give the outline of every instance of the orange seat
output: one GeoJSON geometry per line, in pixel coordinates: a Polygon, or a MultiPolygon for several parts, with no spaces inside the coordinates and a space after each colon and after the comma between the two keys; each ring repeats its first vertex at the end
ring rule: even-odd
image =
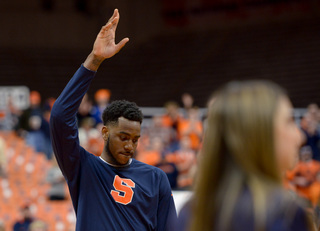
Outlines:
{"type": "Polygon", "coordinates": [[[46,222],[49,226],[49,231],[53,231],[56,230],[57,216],[66,228],[69,224],[67,220],[68,209],[72,206],[70,198],[62,203],[47,200],[46,194],[50,186],[51,185],[45,182],[47,170],[50,168],[51,164],[42,153],[35,153],[34,149],[26,145],[25,141],[21,138],[16,136],[13,132],[5,133],[7,132],[0,131],[0,135],[5,139],[8,150],[10,150],[8,158],[8,179],[8,187],[12,193],[10,197],[6,197],[0,187],[0,219],[4,220],[6,226],[6,230],[11,230],[14,223],[18,218],[19,210],[24,204],[29,203],[35,208],[36,208],[34,216],[46,222]]]}

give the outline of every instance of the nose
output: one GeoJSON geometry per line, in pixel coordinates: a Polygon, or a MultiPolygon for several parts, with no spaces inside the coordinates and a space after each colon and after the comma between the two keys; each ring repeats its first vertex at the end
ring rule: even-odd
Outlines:
{"type": "Polygon", "coordinates": [[[133,153],[134,151],[134,147],[131,141],[129,141],[125,144],[124,148],[126,152],[128,152],[133,153]]]}

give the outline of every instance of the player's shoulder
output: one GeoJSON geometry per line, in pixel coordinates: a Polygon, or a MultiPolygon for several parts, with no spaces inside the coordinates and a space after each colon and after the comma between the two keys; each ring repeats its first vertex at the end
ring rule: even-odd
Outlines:
{"type": "Polygon", "coordinates": [[[166,174],[160,169],[154,166],[149,165],[145,163],[139,161],[135,159],[132,159],[132,166],[130,167],[134,168],[135,171],[141,171],[147,174],[153,173],[154,174],[158,175],[160,177],[166,176],[166,174]]]}

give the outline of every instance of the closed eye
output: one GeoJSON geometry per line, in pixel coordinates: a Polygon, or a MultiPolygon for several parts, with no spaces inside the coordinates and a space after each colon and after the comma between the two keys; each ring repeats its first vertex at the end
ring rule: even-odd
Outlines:
{"type": "Polygon", "coordinates": [[[123,141],[127,141],[129,138],[125,136],[120,136],[120,140],[123,141]]]}

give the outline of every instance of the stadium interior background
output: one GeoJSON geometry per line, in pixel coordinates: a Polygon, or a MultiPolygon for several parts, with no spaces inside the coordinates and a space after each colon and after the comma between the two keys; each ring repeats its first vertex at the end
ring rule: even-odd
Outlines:
{"type": "MultiPolygon", "coordinates": [[[[230,80],[258,79],[268,79],[274,81],[287,89],[295,109],[295,118],[298,124],[310,103],[320,104],[320,0],[160,0],[156,1],[134,0],[72,0],[68,1],[58,0],[0,1],[0,89],[0,124],[4,122],[7,100],[1,92],[2,87],[26,86],[28,90],[40,92],[42,100],[57,97],[73,74],[89,53],[96,35],[112,13],[114,8],[118,8],[121,15],[116,37],[118,41],[124,37],[129,37],[130,41],[122,51],[110,60],[104,62],[90,88],[88,94],[92,99],[96,91],[102,87],[112,91],[111,100],[120,99],[127,99],[135,102],[142,107],[146,117],[146,128],[155,114],[165,113],[164,104],[169,101],[176,101],[182,108],[181,95],[187,92],[194,98],[194,105],[200,108],[201,119],[205,114],[207,101],[213,91],[230,80]]],[[[18,211],[25,203],[32,205],[36,215],[49,224],[49,230],[73,230],[68,226],[74,222],[74,218],[69,198],[65,204],[58,202],[49,202],[43,197],[50,186],[41,178],[51,165],[46,159],[27,146],[24,140],[3,126],[0,135],[7,145],[6,154],[8,162],[7,178],[13,177],[11,181],[0,177],[0,220],[8,231],[19,217],[18,211]]],[[[176,195],[184,201],[189,195],[188,191],[178,190],[176,195]]]]}

